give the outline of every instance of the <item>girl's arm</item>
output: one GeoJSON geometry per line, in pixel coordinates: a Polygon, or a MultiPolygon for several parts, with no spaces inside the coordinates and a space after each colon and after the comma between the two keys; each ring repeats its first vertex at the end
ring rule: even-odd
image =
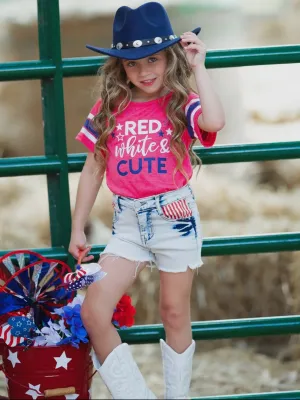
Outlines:
{"type": "Polygon", "coordinates": [[[72,230],[84,230],[85,225],[87,221],[89,215],[94,204],[101,185],[103,180],[103,172],[99,171],[96,175],[97,168],[99,168],[99,164],[95,161],[93,153],[88,153],[84,166],[81,173],[79,183],[77,191],[75,208],[73,216],[72,230]]]}
{"type": "Polygon", "coordinates": [[[187,58],[193,71],[195,78],[201,105],[202,112],[198,119],[198,125],[203,131],[210,132],[216,132],[222,129],[225,124],[225,117],[223,108],[218,96],[214,90],[211,80],[205,66],[206,48],[203,42],[192,32],[185,32],[181,37],[181,43],[186,53],[187,58]]]}
{"type": "MultiPolygon", "coordinates": [[[[77,259],[79,255],[79,251],[86,248],[86,240],[84,232],[84,228],[96,199],[98,193],[103,180],[103,171],[96,172],[100,165],[95,161],[93,153],[88,153],[80,178],[77,191],[75,208],[72,220],[72,230],[69,248],[69,252],[77,259]]],[[[83,261],[90,261],[94,256],[88,256],[83,259],[83,261]]]]}
{"type": "Polygon", "coordinates": [[[211,80],[207,71],[204,64],[196,66],[198,67],[194,69],[194,74],[200,99],[202,112],[198,119],[198,124],[200,128],[204,131],[209,132],[218,132],[224,127],[225,123],[225,117],[223,108],[220,100],[213,87],[211,80]]]}

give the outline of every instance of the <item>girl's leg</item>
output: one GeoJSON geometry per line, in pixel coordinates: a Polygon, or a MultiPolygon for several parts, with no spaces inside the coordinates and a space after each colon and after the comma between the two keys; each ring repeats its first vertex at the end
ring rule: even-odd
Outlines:
{"type": "Polygon", "coordinates": [[[99,262],[103,271],[107,273],[104,278],[88,287],[86,296],[82,306],[81,314],[83,322],[90,338],[91,342],[101,364],[102,364],[114,348],[121,344],[121,340],[117,331],[114,327],[111,322],[115,306],[123,295],[133,283],[137,275],[144,267],[146,264],[141,262],[137,272],[137,262],[130,261],[122,258],[111,255],[103,255],[99,262]]]}
{"type": "Polygon", "coordinates": [[[101,280],[92,284],[88,288],[86,296],[82,306],[81,314],[84,325],[89,335],[92,344],[98,359],[94,359],[94,364],[112,395],[116,399],[152,399],[156,398],[148,388],[137,366],[132,357],[129,347],[126,343],[121,344],[121,340],[117,331],[114,327],[111,322],[115,306],[122,296],[132,284],[140,271],[145,267],[146,263],[140,263],[127,260],[123,258],[110,255],[105,255],[99,259],[102,270],[108,274],[101,280]]]}
{"type": "Polygon", "coordinates": [[[160,309],[161,317],[166,333],[166,342],[161,339],[161,345],[165,383],[165,399],[172,399],[187,398],[189,390],[192,372],[192,362],[195,349],[195,343],[192,339],[190,311],[190,297],[194,271],[188,268],[186,272],[175,273],[160,271],[160,309]]]}
{"type": "Polygon", "coordinates": [[[166,335],[166,341],[177,353],[181,353],[185,351],[192,341],[190,310],[190,296],[194,273],[194,271],[188,268],[186,272],[175,273],[160,271],[160,312],[166,335]]]}

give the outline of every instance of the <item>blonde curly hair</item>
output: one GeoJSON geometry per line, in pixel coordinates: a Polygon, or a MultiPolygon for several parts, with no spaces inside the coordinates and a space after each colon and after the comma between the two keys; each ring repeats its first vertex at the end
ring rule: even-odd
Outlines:
{"type": "MultiPolygon", "coordinates": [[[[131,88],[127,85],[127,77],[121,59],[113,57],[109,57],[105,64],[99,70],[100,77],[99,81],[101,105],[99,112],[93,119],[94,128],[99,132],[99,137],[96,143],[95,150],[95,158],[100,164],[98,168],[105,172],[108,155],[107,141],[110,134],[114,129],[116,125],[116,116],[125,110],[132,98],[131,88]]],[[[173,177],[175,177],[176,171],[180,171],[188,182],[188,177],[183,168],[183,162],[186,156],[187,150],[182,140],[183,133],[187,126],[187,120],[184,111],[184,107],[187,103],[189,94],[193,91],[190,82],[192,71],[187,59],[184,50],[179,43],[169,47],[164,50],[167,58],[167,67],[164,78],[164,88],[168,91],[172,92],[171,100],[166,104],[166,114],[173,127],[173,131],[170,143],[170,149],[176,158],[177,163],[174,172],[173,177]]],[[[188,151],[192,164],[201,167],[201,160],[194,152],[192,148],[196,140],[193,140],[188,151]]]]}

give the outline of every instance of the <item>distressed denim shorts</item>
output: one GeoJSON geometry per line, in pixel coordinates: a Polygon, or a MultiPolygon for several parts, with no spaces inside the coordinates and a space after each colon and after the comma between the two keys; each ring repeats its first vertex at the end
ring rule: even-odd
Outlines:
{"type": "Polygon", "coordinates": [[[191,187],[187,185],[177,190],[145,198],[135,199],[114,195],[113,200],[114,213],[112,231],[112,236],[103,253],[122,257],[132,261],[141,262],[148,261],[150,267],[154,263],[159,270],[167,272],[185,272],[187,268],[194,269],[202,265],[201,255],[202,237],[200,217],[191,187]]]}

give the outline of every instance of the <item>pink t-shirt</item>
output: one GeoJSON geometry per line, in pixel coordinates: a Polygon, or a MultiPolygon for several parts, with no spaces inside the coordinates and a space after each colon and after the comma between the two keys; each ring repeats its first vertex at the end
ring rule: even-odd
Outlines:
{"type": "MultiPolygon", "coordinates": [[[[109,153],[106,174],[108,187],[113,193],[130,198],[142,198],[178,189],[187,184],[186,179],[181,172],[177,171],[173,180],[173,175],[176,165],[176,159],[170,150],[170,141],[173,130],[166,114],[166,101],[170,100],[172,94],[168,93],[165,97],[145,102],[137,102],[131,101],[125,110],[116,117],[116,127],[110,135],[107,142],[109,153]]],[[[191,93],[185,108],[188,124],[182,136],[182,140],[188,150],[193,138],[198,138],[204,147],[211,147],[216,141],[216,132],[203,132],[199,127],[197,121],[202,111],[198,95],[191,93]]],[[[99,134],[93,127],[92,118],[98,113],[101,106],[101,99],[92,108],[84,125],[75,139],[81,141],[92,153],[99,134]]],[[[193,171],[188,153],[183,162],[183,167],[190,180],[193,171]]]]}

